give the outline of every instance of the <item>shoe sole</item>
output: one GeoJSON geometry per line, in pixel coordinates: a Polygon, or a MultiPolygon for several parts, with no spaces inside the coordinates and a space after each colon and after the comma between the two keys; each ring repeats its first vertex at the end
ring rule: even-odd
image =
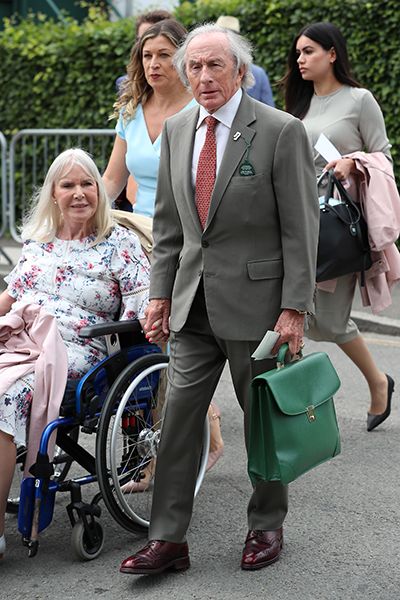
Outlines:
{"type": "Polygon", "coordinates": [[[185,557],[180,559],[176,559],[165,565],[157,569],[134,568],[126,567],[121,567],[120,570],[121,573],[142,575],[156,575],[168,570],[182,571],[187,570],[190,566],[190,561],[189,557],[185,557]]]}

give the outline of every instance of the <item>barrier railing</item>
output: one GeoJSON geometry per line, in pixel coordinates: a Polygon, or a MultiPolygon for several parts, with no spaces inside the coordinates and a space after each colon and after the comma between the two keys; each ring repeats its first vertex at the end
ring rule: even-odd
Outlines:
{"type": "Polygon", "coordinates": [[[7,215],[7,209],[8,205],[7,200],[7,163],[6,165],[7,157],[7,145],[6,138],[0,130],[0,182],[1,204],[0,238],[6,230],[8,222],[7,215]]]}
{"type": "MultiPolygon", "coordinates": [[[[8,211],[7,188],[7,143],[4,135],[0,130],[0,191],[1,195],[0,210],[0,239],[7,229],[8,221],[8,211]]],[[[12,260],[3,248],[0,245],[0,259],[4,259],[8,265],[12,265],[12,260]]]]}
{"type": "Polygon", "coordinates": [[[69,147],[80,147],[91,153],[101,173],[104,169],[111,153],[115,131],[111,129],[25,129],[20,131],[11,138],[9,149],[9,183],[8,206],[8,225],[11,235],[16,242],[21,241],[18,231],[18,225],[27,209],[27,204],[35,189],[42,183],[51,163],[58,154],[69,147]]]}

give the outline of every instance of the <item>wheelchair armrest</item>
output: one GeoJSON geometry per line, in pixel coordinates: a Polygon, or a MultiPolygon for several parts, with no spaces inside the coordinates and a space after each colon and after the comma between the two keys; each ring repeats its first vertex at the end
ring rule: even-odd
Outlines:
{"type": "Polygon", "coordinates": [[[83,338],[94,338],[106,335],[128,333],[140,333],[142,329],[140,322],[136,319],[130,319],[132,320],[116,321],[112,321],[82,328],[79,333],[79,336],[83,338]]]}

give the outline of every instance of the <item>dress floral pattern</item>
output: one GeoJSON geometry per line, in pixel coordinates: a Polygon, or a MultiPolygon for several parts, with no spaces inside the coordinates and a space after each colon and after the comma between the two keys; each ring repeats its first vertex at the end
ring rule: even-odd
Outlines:
{"type": "MultiPolygon", "coordinates": [[[[81,339],[78,334],[83,327],[117,319],[123,320],[144,317],[144,311],[148,303],[150,265],[141,248],[138,237],[131,231],[117,224],[105,240],[93,246],[94,235],[82,239],[69,241],[56,238],[51,242],[43,243],[32,241],[25,242],[19,262],[14,269],[5,279],[8,285],[7,293],[18,301],[43,305],[48,313],[57,319],[58,327],[67,349],[68,359],[68,379],[77,379],[106,356],[106,346],[103,338],[91,339],[81,339]]],[[[0,429],[13,435],[16,443],[24,443],[27,417],[35,378],[32,374],[16,382],[0,399],[0,429]]]]}

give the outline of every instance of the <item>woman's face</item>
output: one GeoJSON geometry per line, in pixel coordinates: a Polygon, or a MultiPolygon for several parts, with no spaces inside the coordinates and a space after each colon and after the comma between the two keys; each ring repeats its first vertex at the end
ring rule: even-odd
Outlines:
{"type": "Polygon", "coordinates": [[[148,83],[153,89],[173,88],[180,79],[173,65],[173,57],[176,51],[176,47],[163,35],[146,40],[143,47],[142,56],[142,62],[145,76],[148,83]]]}
{"type": "Polygon", "coordinates": [[[320,44],[303,35],[298,38],[296,46],[297,63],[302,77],[305,81],[320,82],[333,72],[333,64],[336,59],[336,54],[334,48],[326,51],[320,44]]]}
{"type": "Polygon", "coordinates": [[[97,210],[98,204],[98,190],[96,182],[81,166],[75,164],[55,183],[53,197],[61,212],[65,223],[75,224],[79,223],[83,225],[91,220],[94,216],[97,210]]]}

